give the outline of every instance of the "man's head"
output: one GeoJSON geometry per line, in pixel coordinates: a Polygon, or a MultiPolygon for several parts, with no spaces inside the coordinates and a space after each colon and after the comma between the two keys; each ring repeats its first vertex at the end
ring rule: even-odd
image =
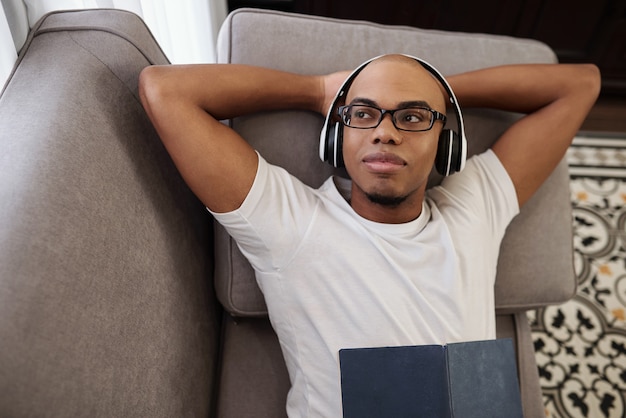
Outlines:
{"type": "Polygon", "coordinates": [[[374,60],[361,69],[352,81],[348,91],[342,96],[346,106],[340,110],[343,121],[343,161],[353,181],[353,202],[375,205],[380,209],[393,209],[416,205],[421,209],[421,203],[429,174],[437,153],[439,138],[445,120],[446,102],[446,91],[432,73],[415,59],[401,55],[387,55],[374,60]]]}

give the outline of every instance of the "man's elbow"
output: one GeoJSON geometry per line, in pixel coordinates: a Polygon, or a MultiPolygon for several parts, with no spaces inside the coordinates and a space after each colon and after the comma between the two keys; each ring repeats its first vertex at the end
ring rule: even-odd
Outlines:
{"type": "Polygon", "coordinates": [[[580,90],[585,92],[594,103],[599,95],[601,88],[601,74],[599,68],[594,64],[581,64],[580,67],[580,76],[577,83],[580,90]]]}
{"type": "Polygon", "coordinates": [[[148,66],[142,70],[139,76],[138,87],[139,97],[144,108],[150,117],[152,118],[154,107],[165,102],[165,97],[167,94],[167,88],[165,84],[163,75],[164,69],[160,66],[148,66]]]}

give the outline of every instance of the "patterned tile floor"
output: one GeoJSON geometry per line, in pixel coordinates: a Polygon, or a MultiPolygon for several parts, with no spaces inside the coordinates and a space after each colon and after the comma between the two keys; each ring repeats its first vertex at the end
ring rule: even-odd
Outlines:
{"type": "Polygon", "coordinates": [[[529,313],[547,418],[578,417],[626,417],[626,138],[580,136],[574,141],[567,155],[571,177],[571,192],[573,209],[575,264],[578,283],[578,294],[568,303],[537,310],[529,313]]]}

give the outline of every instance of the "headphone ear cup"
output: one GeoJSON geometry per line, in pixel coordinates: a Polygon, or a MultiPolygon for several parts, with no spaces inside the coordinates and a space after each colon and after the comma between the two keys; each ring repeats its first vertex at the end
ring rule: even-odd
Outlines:
{"type": "Polygon", "coordinates": [[[326,162],[330,162],[331,150],[332,146],[333,146],[335,126],[327,122],[326,123],[328,124],[323,131],[320,140],[320,157],[322,161],[326,162]]]}
{"type": "Polygon", "coordinates": [[[343,167],[342,142],[343,126],[337,121],[332,127],[329,132],[328,138],[327,147],[328,156],[327,161],[335,167],[338,168],[343,167]]]}
{"type": "Polygon", "coordinates": [[[453,131],[445,128],[441,133],[439,139],[437,152],[435,160],[435,168],[441,175],[448,176],[459,171],[464,167],[465,153],[464,145],[458,135],[453,131]]]}
{"type": "Polygon", "coordinates": [[[327,130],[320,138],[320,156],[323,162],[327,162],[337,168],[343,167],[342,144],[342,140],[343,128],[339,122],[335,122],[334,124],[329,123],[327,130]]]}

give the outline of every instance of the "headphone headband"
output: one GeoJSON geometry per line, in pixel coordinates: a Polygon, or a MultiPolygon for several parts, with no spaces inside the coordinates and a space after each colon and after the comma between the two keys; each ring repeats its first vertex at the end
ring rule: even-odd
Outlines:
{"type": "MultiPolygon", "coordinates": [[[[448,175],[462,170],[465,164],[466,154],[466,140],[464,128],[464,123],[460,107],[452,89],[441,73],[429,63],[419,58],[405,54],[400,54],[418,62],[441,83],[445,90],[456,115],[457,129],[456,133],[447,131],[441,134],[449,139],[449,143],[443,146],[448,150],[443,152],[441,145],[438,153],[436,167],[441,174],[448,175]],[[453,150],[454,146],[461,149],[453,150]],[[444,157],[446,162],[440,162],[444,157]],[[440,157],[440,153],[447,155],[440,157]]],[[[338,91],[329,109],[320,134],[320,146],[319,153],[322,160],[327,161],[336,167],[343,166],[342,149],[342,133],[343,125],[339,122],[332,123],[333,114],[336,110],[339,102],[346,94],[353,81],[362,70],[372,62],[384,56],[380,55],[366,61],[357,67],[346,79],[338,91]]]]}

